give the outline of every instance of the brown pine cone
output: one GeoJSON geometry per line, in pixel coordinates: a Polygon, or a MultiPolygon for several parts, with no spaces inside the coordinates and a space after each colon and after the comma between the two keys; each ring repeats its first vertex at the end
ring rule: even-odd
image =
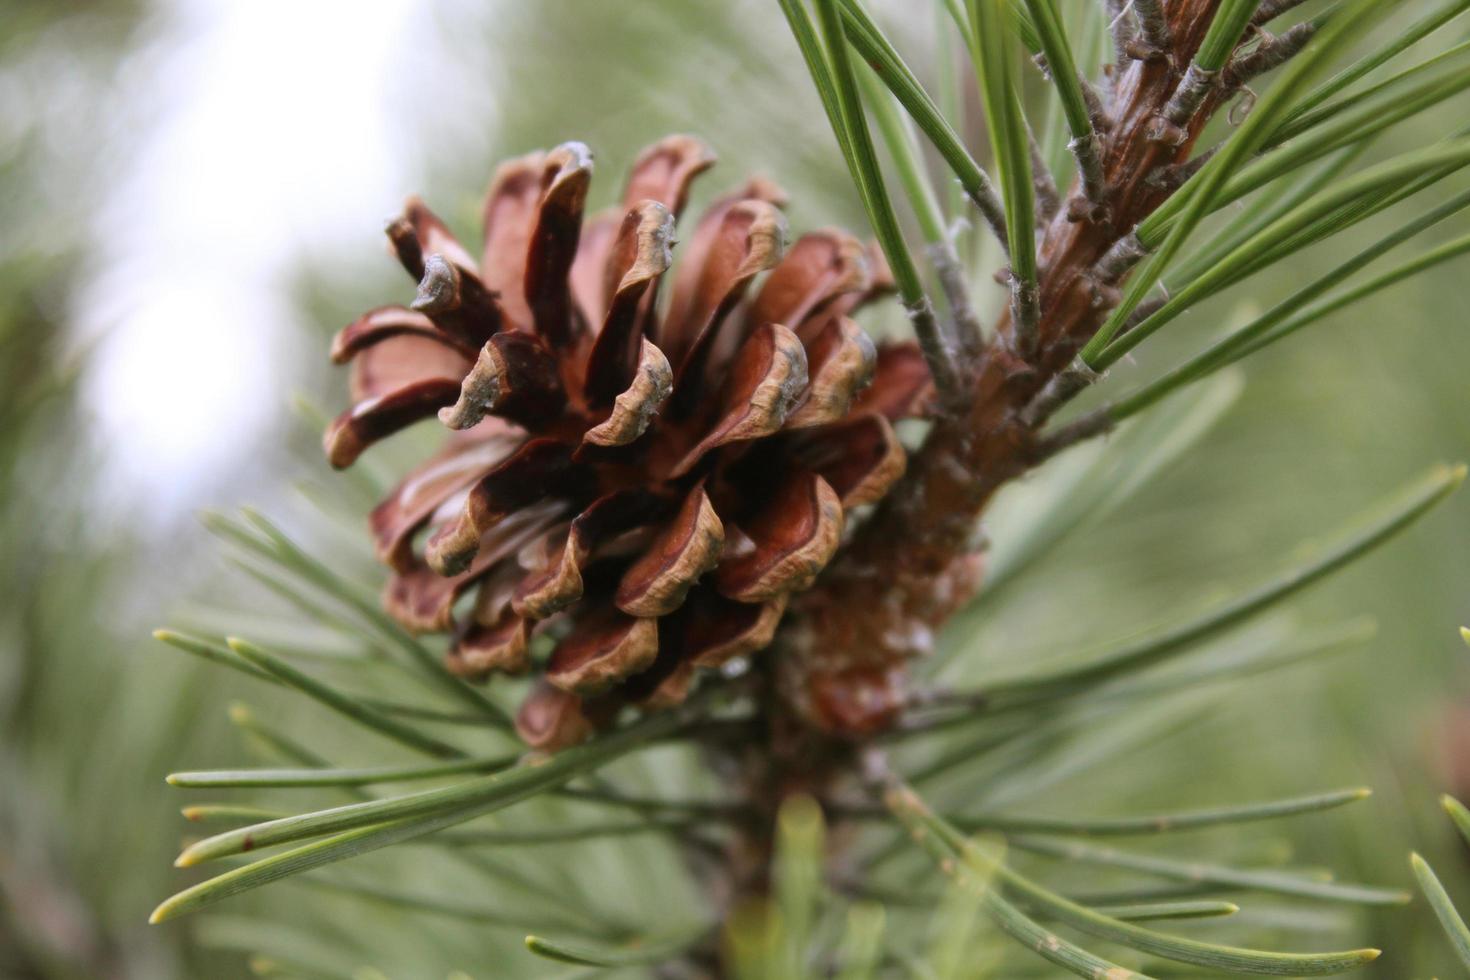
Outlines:
{"type": "Polygon", "coordinates": [[[423,203],[413,198],[387,231],[397,256],[419,285],[413,306],[377,308],[342,330],[333,343],[334,362],[352,361],[352,408],[333,422],[323,440],[333,467],[347,467],[374,442],[434,413],[451,431],[444,449],[412,473],[370,515],[377,554],[394,570],[385,592],[386,609],[410,631],[453,632],[450,669],[472,679],[539,669],[542,675],[519,712],[518,729],[528,744],[549,748],[574,744],[628,703],[650,708],[682,701],[696,673],[767,646],[792,592],[808,588],[839,547],[847,509],[878,500],[903,471],[906,459],[890,423],[923,410],[932,386],[913,344],[875,346],[847,314],[885,288],[886,269],[856,238],[839,230],[812,231],[786,250],[782,191],[760,178],[710,204],[690,235],[664,304],[657,287],[674,260],[675,224],[693,178],[715,161],[702,142],[674,135],[641,153],[619,206],[582,222],[593,159],[585,146],[574,142],[501,165],[484,202],[484,257],[478,265],[423,203]],[[548,660],[534,665],[530,639],[543,630],[556,641],[548,660]]]}

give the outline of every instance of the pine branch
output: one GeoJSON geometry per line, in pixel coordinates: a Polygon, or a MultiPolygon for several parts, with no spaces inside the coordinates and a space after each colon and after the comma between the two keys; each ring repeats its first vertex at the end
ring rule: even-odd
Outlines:
{"type": "MultiPolygon", "coordinates": [[[[1093,370],[1100,369],[1100,354],[1119,331],[1124,322],[1160,278],[1165,268],[1206,214],[1213,209],[1216,196],[1236,169],[1257,150],[1289,107],[1293,92],[1366,26],[1371,5],[1360,0],[1337,15],[1298,56],[1206,167],[1170,200],[1182,201],[1177,219],[1158,248],[1131,277],[1121,301],[1078,355],[1093,370]]],[[[1202,52],[1209,56],[1206,71],[1209,64],[1222,63],[1239,32],[1233,27],[1249,4],[1242,2],[1223,6],[1213,22],[1202,52]]],[[[1158,227],[1161,208],[1132,233],[1138,242],[1148,243],[1144,226],[1158,227]]],[[[1198,55],[1192,66],[1200,63],[1198,55]]]]}
{"type": "MultiPolygon", "coordinates": [[[[1057,920],[1093,936],[1171,960],[1227,971],[1305,976],[1333,974],[1353,969],[1377,958],[1379,950],[1367,949],[1321,954],[1276,953],[1205,943],[1160,933],[1110,917],[1066,899],[1011,869],[994,850],[965,840],[960,832],[934,813],[907,785],[890,771],[880,757],[870,756],[870,771],[886,805],[922,846],[934,853],[942,869],[951,874],[993,876],[996,883],[1057,920]]],[[[1052,959],[1082,976],[1097,976],[1100,966],[1094,962],[1070,959],[1066,962],[1052,959]]],[[[1136,976],[1120,967],[1108,966],[1118,976],[1136,976]]],[[[993,917],[1000,918],[1004,911],[991,905],[993,917]]],[[[1044,942],[1036,951],[1043,953],[1048,944],[1044,942]]]]}
{"type": "Polygon", "coordinates": [[[314,838],[322,839],[239,868],[182,891],[157,907],[150,921],[166,921],[287,876],[437,832],[536,795],[601,766],[680,726],[702,709],[706,698],[694,698],[679,709],[651,716],[627,728],[552,757],[461,784],[402,797],[368,801],[319,812],[270,821],[223,833],[194,844],[181,854],[178,864],[185,866],[262,847],[314,838]]]}

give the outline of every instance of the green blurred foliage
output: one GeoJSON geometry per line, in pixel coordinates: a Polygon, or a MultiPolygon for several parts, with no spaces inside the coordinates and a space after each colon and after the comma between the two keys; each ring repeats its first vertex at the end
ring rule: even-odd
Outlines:
{"type": "Polygon", "coordinates": [[[130,1],[95,4],[8,3],[0,7],[0,84],[7,109],[7,138],[0,146],[0,336],[0,561],[4,595],[0,600],[0,975],[19,977],[174,976],[194,972],[176,939],[142,926],[138,913],[167,879],[168,842],[145,828],[170,820],[171,801],[156,792],[158,772],[197,728],[202,674],[143,649],[141,596],[163,593],[135,587],[140,574],[177,588],[153,542],[140,539],[128,514],[102,505],[108,489],[97,481],[100,446],[76,396],[90,356],[71,319],[81,270],[91,257],[90,222],[110,179],[101,162],[125,145],[103,92],[141,32],[144,14],[130,1]],[[74,155],[79,138],[90,142],[95,156],[74,155]]]}
{"type": "MultiPolygon", "coordinates": [[[[138,576],[154,579],[143,606],[177,605],[157,593],[220,593],[184,582],[224,570],[192,531],[185,577],[166,541],[140,536],[126,515],[98,512],[88,425],[75,406],[76,375],[86,364],[68,337],[66,293],[88,248],[87,195],[65,212],[37,192],[54,147],[31,129],[0,160],[5,227],[36,247],[0,252],[0,564],[5,570],[0,632],[0,973],[24,977],[230,975],[243,961],[210,959],[195,948],[272,949],[300,975],[342,976],[370,963],[385,976],[440,976],[477,963],[486,976],[553,975],[518,951],[518,929],[452,921],[296,885],[260,894],[206,921],[149,929],[142,920],[179,877],[168,866],[186,800],[158,779],[166,770],[260,761],[234,741],[221,711],[229,698],[247,694],[269,720],[309,719],[321,753],[346,764],[379,760],[347,730],[247,681],[200,669],[145,642],[138,576]],[[288,931],[254,916],[264,911],[296,923],[288,931]]],[[[1250,360],[1241,398],[1204,440],[1123,506],[1086,527],[1014,582],[973,633],[952,639],[976,671],[1009,665],[1165,623],[1288,560],[1294,548],[1434,461],[1470,457],[1464,263],[1411,281],[1250,360]]],[[[477,201],[498,159],[573,138],[589,143],[600,161],[593,205],[609,202],[637,148],[671,131],[695,132],[714,144],[722,163],[700,185],[694,206],[755,170],[774,177],[792,193],[792,229],[863,222],[834,142],[774,4],[518,2],[434,5],[433,42],[405,48],[394,85],[407,156],[425,173],[424,195],[472,240],[477,201]],[[414,87],[432,60],[439,80],[431,93],[414,87]]],[[[1470,698],[1470,664],[1456,628],[1470,619],[1470,498],[1461,497],[1363,564],[1292,604],[1301,621],[1334,624],[1369,612],[1380,621],[1377,638],[1361,649],[1251,684],[1140,750],[1016,802],[1025,812],[1048,812],[1095,800],[1095,815],[1269,798],[1342,785],[1372,785],[1373,800],[1341,813],[1216,836],[1223,853],[1302,866],[1332,865],[1347,879],[1408,886],[1407,852],[1424,852],[1462,907],[1470,907],[1470,862],[1437,808],[1444,781],[1441,760],[1447,713],[1470,698]]],[[[475,906],[494,903],[506,867],[603,912],[669,918],[693,902],[664,849],[625,841],[576,849],[575,866],[540,851],[495,856],[500,879],[411,852],[372,859],[408,891],[449,891],[475,906]]],[[[82,13],[48,4],[6,4],[0,72],[25,72],[30,49],[52,43],[77,51],[75,82],[97,86],[134,41],[131,4],[82,13]]],[[[1264,307],[1389,225],[1369,223],[1202,308],[1115,373],[1120,389],[1264,307]]],[[[1303,921],[1328,945],[1347,934],[1386,948],[1373,976],[1454,976],[1453,957],[1424,904],[1303,921]]],[[[389,263],[364,250],[301,284],[325,331],[402,286],[389,263]]],[[[879,8],[883,24],[933,86],[933,17],[896,3],[879,8]]],[[[301,508],[300,518],[361,582],[375,581],[364,539],[301,508]]],[[[303,478],[321,495],[346,494],[304,434],[283,483],[303,478]]],[[[715,788],[714,778],[651,760],[631,778],[688,795],[715,788]]],[[[1463,97],[1392,132],[1423,143],[1461,124],[1463,97]]],[[[539,802],[528,823],[566,819],[564,804],[539,802]]],[[[336,406],[340,380],[309,397],[336,406]]],[[[365,687],[393,691],[403,682],[387,675],[365,687]]],[[[266,595],[234,605],[279,610],[266,595]]],[[[977,145],[984,127],[972,116],[965,129],[977,145]]],[[[1011,492],[1022,496],[1047,480],[1045,473],[1011,492]]]]}

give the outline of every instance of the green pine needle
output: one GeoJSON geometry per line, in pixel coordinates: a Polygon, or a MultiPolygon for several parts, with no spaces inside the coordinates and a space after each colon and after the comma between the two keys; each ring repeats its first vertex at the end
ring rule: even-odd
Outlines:
{"type": "Polygon", "coordinates": [[[1241,907],[1232,902],[1203,900],[1191,901],[1110,905],[1095,905],[1091,907],[1094,912],[1123,921],[1149,921],[1227,917],[1237,913],[1241,907]]]}
{"type": "Polygon", "coordinates": [[[513,729],[513,721],[505,711],[478,691],[450,673],[439,659],[405,631],[380,608],[377,597],[345,580],[326,565],[302,549],[258,512],[246,508],[244,512],[248,527],[216,514],[205,514],[204,521],[209,529],[246,550],[279,566],[282,570],[320,590],[350,609],[367,627],[390,647],[405,655],[408,662],[449,695],[483,716],[486,722],[507,731],[513,729]]]}
{"type": "Polygon", "coordinates": [[[781,6],[819,92],[839,146],[879,244],[890,267],[899,296],[912,323],[927,364],[941,394],[954,395],[958,383],[953,353],[942,334],[892,205],[864,115],[838,0],[815,0],[821,33],[820,40],[801,0],[780,0],[781,6]]]}
{"type": "Polygon", "coordinates": [[[1213,72],[1223,68],[1259,5],[1261,0],[1223,0],[1215,12],[1209,28],[1194,57],[1194,63],[1206,71],[1213,72]]]}
{"type": "Polygon", "coordinates": [[[709,932],[706,927],[698,930],[686,932],[671,938],[637,938],[615,946],[595,946],[584,943],[570,943],[532,935],[525,936],[525,946],[530,952],[545,959],[579,965],[608,968],[621,968],[656,965],[678,955],[695,944],[709,932]]]}
{"type": "Polygon", "coordinates": [[[795,796],[784,803],[777,819],[778,845],[774,866],[775,882],[775,902],[773,908],[779,919],[779,941],[770,944],[771,959],[769,976],[801,976],[808,973],[808,959],[814,939],[812,933],[822,889],[825,830],[821,809],[810,797],[795,796]]]}
{"type": "Polygon", "coordinates": [[[1062,841],[1022,835],[1008,838],[1015,848],[1072,862],[1080,862],[1144,873],[1179,881],[1205,883],[1227,888],[1257,891],[1359,905],[1380,906],[1402,905],[1409,900],[1408,894],[1400,890],[1353,884],[1345,884],[1282,871],[1242,868],[1135,853],[1074,841],[1062,841]]]}
{"type": "Polygon", "coordinates": [[[1353,64],[1335,74],[1303,97],[1284,117],[1282,126],[1290,125],[1342,92],[1398,55],[1470,9],[1470,0],[1446,0],[1438,8],[1401,31],[1387,33],[1373,49],[1353,64]]]}
{"type": "Polygon", "coordinates": [[[364,727],[402,744],[441,758],[462,758],[465,754],[462,749],[423,733],[414,727],[391,717],[380,710],[296,668],[277,656],[241,638],[232,637],[227,640],[229,648],[248,662],[323,705],[364,727]]]}
{"type": "MultiPolygon", "coordinates": [[[[934,814],[910,788],[896,782],[885,792],[884,801],[926,849],[937,847],[950,861],[939,860],[945,871],[957,865],[985,868],[994,872],[997,884],[1042,914],[1095,937],[1153,955],[1216,970],[1288,976],[1314,976],[1345,972],[1375,960],[1380,952],[1374,948],[1327,953],[1277,953],[1209,943],[1166,934],[1116,919],[1071,901],[1023,876],[986,850],[965,839],[958,830],[934,814]]],[[[1105,971],[1090,976],[1109,976],[1105,971]]],[[[1114,975],[1132,976],[1126,972],[1114,975]]]]}
{"type": "Polygon", "coordinates": [[[1027,125],[1021,107],[1013,28],[1015,23],[1007,0],[969,0],[969,25],[972,51],[992,147],[995,155],[1006,218],[1011,284],[1014,342],[1023,356],[1029,356],[1035,349],[1040,312],[1035,243],[1035,205],[1027,125]]]}
{"type": "Polygon", "coordinates": [[[624,730],[562,752],[547,760],[531,759],[514,768],[447,787],[385,799],[368,801],[262,823],[222,833],[194,844],[181,854],[176,864],[184,868],[206,861],[255,849],[401,819],[432,819],[447,813],[465,813],[470,816],[492,812],[558,786],[587,771],[591,771],[677,727],[675,712],[652,716],[624,730]]]}
{"type": "Polygon", "coordinates": [[[1004,211],[990,178],[969,153],[956,131],[858,0],[842,0],[842,11],[848,39],[880,80],[890,91],[957,178],[961,189],[977,208],[1002,242],[1006,237],[1004,211]]]}
{"type": "MultiPolygon", "coordinates": [[[[1138,240],[1148,245],[1155,240],[1158,228],[1170,228],[1157,249],[1131,277],[1119,304],[1078,355],[1081,361],[1094,371],[1112,362],[1102,360],[1103,351],[1120,331],[1204,217],[1214,209],[1217,195],[1237,169],[1259,149],[1290,107],[1297,90],[1368,25],[1377,0],[1357,0],[1336,15],[1288,65],[1214,157],[1169,200],[1179,208],[1177,218],[1171,222],[1162,206],[1134,230],[1138,240]]],[[[1211,29],[1223,21],[1218,17],[1211,29]]],[[[1116,350],[1112,360],[1122,353],[1116,350]]]]}
{"type": "Polygon", "coordinates": [[[298,788],[332,786],[358,786],[378,783],[411,781],[476,772],[493,772],[509,768],[521,757],[517,754],[470,758],[437,764],[350,769],[254,769],[181,772],[168,775],[165,780],[172,786],[198,788],[298,788]]]}
{"type": "Polygon", "coordinates": [[[858,68],[858,78],[868,105],[912,209],[922,237],[931,245],[947,242],[948,238],[942,211],[932,185],[925,172],[909,127],[908,117],[901,114],[894,98],[881,84],[879,78],[873,71],[858,68]]]}
{"type": "MultiPolygon", "coordinates": [[[[1442,806],[1467,844],[1470,844],[1470,810],[1453,797],[1446,795],[1441,798],[1442,806]]],[[[1470,644],[1470,635],[1465,636],[1466,642],[1470,644]]],[[[1462,634],[1470,633],[1470,630],[1462,629],[1462,634]]]]}
{"type": "Polygon", "coordinates": [[[1340,534],[1333,543],[1320,549],[1316,556],[1197,618],[1074,666],[1065,666],[989,685],[983,689],[992,701],[1046,698],[1060,696],[1157,663],[1280,602],[1355,560],[1405,529],[1454,492],[1465,479],[1466,466],[1440,466],[1340,534]]]}
{"type": "Polygon", "coordinates": [[[1451,943],[1457,955],[1466,968],[1470,970],[1470,929],[1456,909],[1452,901],[1432,869],[1418,854],[1414,853],[1410,857],[1411,867],[1420,887],[1451,943]]]}
{"type": "Polygon", "coordinates": [[[225,645],[172,630],[159,628],[153,631],[153,637],[163,643],[212,663],[230,668],[253,678],[279,686],[285,686],[285,682],[271,673],[255,665],[225,645]]]}
{"type": "Polygon", "coordinates": [[[1222,187],[1214,205],[1217,209],[1241,199],[1292,172],[1342,147],[1364,144],[1396,124],[1442,104],[1470,87],[1466,70],[1462,69],[1419,80],[1415,85],[1387,92],[1382,97],[1353,100],[1349,108],[1338,117],[1296,138],[1292,142],[1259,156],[1244,167],[1222,187]]]}
{"type": "Polygon", "coordinates": [[[950,821],[966,832],[989,831],[1086,836],[1127,836],[1160,834],[1280,818],[1329,810],[1365,799],[1372,794],[1368,788],[1355,788],[1252,804],[1242,804],[1174,813],[1097,819],[995,815],[947,816],[950,821]]]}
{"type": "Polygon", "coordinates": [[[277,844],[330,835],[318,841],[222,874],[173,896],[155,910],[151,922],[164,921],[284,877],[396,843],[431,834],[542,793],[608,763],[679,727],[709,699],[696,696],[679,709],[651,716],[591,742],[506,771],[444,788],[400,797],[368,801],[239,828],[200,841],[185,850],[176,863],[181,867],[277,844]]]}
{"type": "Polygon", "coordinates": [[[1122,336],[1100,348],[1091,365],[1098,370],[1109,367],[1187,309],[1278,260],[1357,223],[1377,210],[1386,196],[1427,171],[1445,176],[1470,164],[1470,138],[1460,138],[1394,158],[1325,190],[1263,228],[1201,275],[1173,293],[1161,308],[1122,336]]]}
{"type": "Polygon", "coordinates": [[[870,980],[875,976],[883,952],[886,917],[884,906],[874,903],[857,903],[848,910],[846,929],[840,946],[839,957],[842,967],[836,980],[870,980]]]}
{"type": "Polygon", "coordinates": [[[1114,423],[1136,414],[1181,387],[1199,379],[1380,290],[1470,250],[1470,235],[1440,246],[1384,274],[1360,283],[1336,297],[1312,303],[1332,288],[1347,281],[1380,256],[1410,238],[1470,206],[1470,191],[1456,196],[1391,233],[1286,298],[1271,309],[1131,395],[1104,409],[1114,423]]]}
{"type": "Polygon", "coordinates": [[[1083,90],[1084,82],[1080,75],[1054,0],[1025,0],[1027,4],[1071,138],[1070,146],[1076,160],[1086,200],[1101,205],[1105,192],[1099,141],[1083,90]]]}
{"type": "Polygon", "coordinates": [[[188,821],[201,823],[218,822],[240,823],[245,822],[251,823],[276,819],[287,816],[285,812],[257,807],[226,804],[196,804],[183,807],[180,812],[188,821]]]}
{"type": "MultiPolygon", "coordinates": [[[[1291,116],[1268,140],[1267,146],[1275,146],[1293,139],[1348,111],[1359,112],[1369,105],[1379,113],[1389,112],[1406,102],[1413,103],[1420,94],[1432,91],[1436,83],[1463,75],[1463,66],[1447,65],[1470,50],[1470,42],[1463,42],[1367,88],[1297,116],[1291,116]]],[[[1364,115],[1362,121],[1366,126],[1372,117],[1364,115]]]]}

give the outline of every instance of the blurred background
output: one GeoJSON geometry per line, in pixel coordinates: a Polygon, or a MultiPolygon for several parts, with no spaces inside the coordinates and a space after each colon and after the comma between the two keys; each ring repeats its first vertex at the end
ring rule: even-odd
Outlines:
{"type": "MultiPolygon", "coordinates": [[[[472,242],[478,201],[496,160],[576,138],[598,156],[593,207],[611,200],[636,149],[672,131],[694,132],[715,146],[722,163],[700,183],[695,204],[757,170],[791,192],[791,228],[864,223],[833,141],[775,4],[762,2],[292,2],[0,0],[0,887],[0,976],[160,977],[244,974],[226,930],[187,921],[149,928],[147,912],[182,879],[169,865],[183,830],[164,772],[244,761],[224,713],[248,682],[185,661],[148,639],[149,627],[240,588],[194,514],[253,503],[289,522],[309,523],[300,487],[338,487],[316,449],[316,417],[342,405],[344,384],[326,365],[326,338],[363,308],[408,298],[410,286],[386,257],[380,228],[409,192],[419,192],[472,242]]],[[[1414,280],[1250,360],[1237,397],[1208,435],[1134,497],[1029,569],[963,638],[992,662],[1147,629],[1286,562],[1294,548],[1435,462],[1470,458],[1464,262],[1414,280]]],[[[1192,725],[1071,783],[1071,794],[1105,778],[1111,809],[1226,803],[1363,783],[1376,791],[1367,805],[1265,832],[1291,865],[1333,865],[1345,878],[1406,886],[1411,848],[1430,856],[1453,896],[1470,902],[1470,866],[1436,805],[1440,791],[1470,793],[1470,655],[1456,630],[1470,619],[1470,497],[1461,496],[1380,552],[1292,604],[1292,616],[1328,625],[1372,614],[1377,637],[1354,651],[1238,689],[1192,725]]],[[[1196,313],[1116,373],[1119,387],[1271,302],[1352,245],[1337,240],[1196,313]]],[[[1374,976],[1452,976],[1455,967],[1428,910],[1420,904],[1368,914],[1354,924],[1356,940],[1388,949],[1374,976]]],[[[928,4],[875,5],[912,63],[934,77],[936,21],[928,4]]],[[[1394,131],[1422,143],[1464,120],[1463,97],[1394,131]]]]}

